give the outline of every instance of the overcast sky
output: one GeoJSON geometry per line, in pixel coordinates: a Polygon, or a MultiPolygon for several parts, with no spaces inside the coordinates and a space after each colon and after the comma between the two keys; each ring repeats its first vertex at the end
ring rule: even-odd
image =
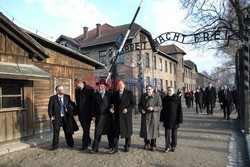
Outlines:
{"type": "MultiPolygon", "coordinates": [[[[72,37],[76,37],[83,33],[83,27],[85,26],[89,27],[89,30],[94,29],[97,23],[103,24],[107,23],[113,26],[116,26],[130,23],[141,0],[0,0],[0,11],[4,14],[16,24],[33,32],[38,32],[38,35],[48,38],[54,41],[62,34],[72,37]]],[[[188,30],[184,19],[185,15],[185,11],[181,7],[178,0],[144,0],[135,22],[140,25],[151,33],[153,38],[155,38],[159,35],[166,32],[172,31],[184,33],[188,30]]],[[[195,50],[190,50],[190,45],[184,45],[170,41],[163,44],[171,44],[173,43],[185,51],[187,54],[183,59],[189,59],[197,64],[198,70],[200,72],[204,70],[209,72],[214,67],[219,65],[220,60],[216,58],[212,52],[199,52],[195,50]]]]}

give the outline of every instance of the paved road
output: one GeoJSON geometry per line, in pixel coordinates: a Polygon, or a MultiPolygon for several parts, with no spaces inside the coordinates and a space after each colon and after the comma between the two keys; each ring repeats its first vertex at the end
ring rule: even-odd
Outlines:
{"type": "MultiPolygon", "coordinates": [[[[27,167],[40,166],[44,167],[81,166],[120,166],[118,167],[127,166],[133,167],[140,166],[149,166],[186,167],[194,167],[192,166],[202,167],[245,166],[249,166],[247,155],[246,145],[244,141],[244,136],[237,130],[236,115],[234,112],[231,120],[222,119],[223,115],[217,108],[214,115],[207,115],[206,113],[196,114],[194,108],[190,109],[183,107],[184,111],[184,122],[178,132],[178,144],[175,152],[164,153],[164,130],[161,124],[161,137],[157,139],[157,147],[155,151],[145,150],[143,148],[143,139],[139,138],[140,121],[140,117],[134,117],[134,133],[132,137],[132,144],[130,152],[128,153],[123,152],[123,148],[124,140],[121,140],[119,153],[115,155],[111,155],[107,154],[107,137],[103,136],[100,148],[99,153],[94,155],[89,154],[90,149],[84,152],[80,151],[81,134],[79,133],[74,136],[76,144],[76,147],[72,149],[67,148],[63,139],[60,144],[60,148],[54,152],[50,150],[50,143],[43,144],[41,146],[7,154],[0,157],[0,166],[10,166],[27,167]]],[[[93,136],[93,131],[91,135],[93,136]]]]}

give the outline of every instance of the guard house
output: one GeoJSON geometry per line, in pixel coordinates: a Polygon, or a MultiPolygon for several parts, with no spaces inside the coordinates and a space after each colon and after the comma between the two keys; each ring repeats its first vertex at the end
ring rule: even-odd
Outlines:
{"type": "Polygon", "coordinates": [[[93,75],[95,69],[100,69],[105,68],[103,64],[97,61],[71,49],[26,31],[17,26],[1,13],[0,14],[0,128],[0,145],[15,140],[19,140],[25,137],[31,136],[35,134],[50,130],[50,123],[47,111],[48,102],[51,95],[55,94],[55,86],[59,84],[64,86],[65,89],[65,93],[70,94],[73,101],[74,99],[74,79],[79,77],[85,79],[85,80],[93,75]]]}

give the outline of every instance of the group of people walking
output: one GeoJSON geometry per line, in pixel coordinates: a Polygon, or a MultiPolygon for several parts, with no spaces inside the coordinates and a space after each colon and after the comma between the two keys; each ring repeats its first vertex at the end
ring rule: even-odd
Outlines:
{"type": "MultiPolygon", "coordinates": [[[[119,80],[117,83],[117,90],[112,93],[107,89],[109,85],[105,81],[104,79],[100,79],[96,84],[98,89],[95,93],[93,88],[85,84],[82,79],[75,79],[75,85],[76,89],[75,94],[76,104],[71,100],[70,96],[63,93],[63,86],[59,85],[55,88],[57,94],[50,97],[48,108],[48,113],[53,125],[53,135],[52,150],[56,150],[58,148],[60,127],[62,127],[65,135],[66,142],[69,147],[74,147],[74,141],[72,135],[79,129],[73,116],[77,114],[83,131],[81,150],[87,150],[91,143],[90,130],[91,120],[95,123],[94,139],[90,153],[97,153],[98,151],[102,135],[107,135],[108,139],[109,153],[114,154],[118,152],[119,141],[119,137],[125,138],[124,152],[129,152],[131,144],[131,137],[133,133],[133,124],[132,120],[133,110],[136,104],[136,101],[132,91],[125,89],[125,84],[123,80],[119,80]]],[[[153,86],[147,84],[146,89],[146,93],[142,94],[138,106],[141,116],[141,122],[140,137],[144,139],[144,149],[149,149],[154,152],[156,145],[156,139],[160,136],[159,127],[162,121],[165,129],[165,152],[174,151],[177,145],[177,130],[183,121],[182,107],[180,97],[173,92],[175,92],[173,87],[168,87],[166,96],[162,97],[156,93],[153,92],[153,86]]]]}
{"type": "Polygon", "coordinates": [[[206,88],[201,88],[199,85],[195,91],[189,90],[185,93],[185,98],[187,107],[189,108],[193,107],[193,101],[195,101],[196,105],[196,113],[202,113],[203,109],[205,109],[206,107],[207,113],[213,115],[213,110],[215,107],[216,100],[217,98],[217,94],[218,94],[218,99],[219,102],[221,107],[221,110],[223,110],[224,118],[226,119],[230,119],[230,115],[232,111],[232,106],[235,106],[237,110],[237,100],[235,87],[234,86],[232,91],[225,85],[226,86],[219,87],[219,89],[218,93],[217,92],[216,93],[216,88],[212,86],[212,82],[211,84],[210,82],[206,88]]]}

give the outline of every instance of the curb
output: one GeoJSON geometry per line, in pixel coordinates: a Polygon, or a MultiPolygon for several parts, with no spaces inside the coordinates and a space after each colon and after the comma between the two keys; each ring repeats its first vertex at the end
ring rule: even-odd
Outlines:
{"type": "Polygon", "coordinates": [[[248,159],[250,163],[250,134],[246,134],[248,135],[245,135],[247,147],[248,155],[248,159]]]}

